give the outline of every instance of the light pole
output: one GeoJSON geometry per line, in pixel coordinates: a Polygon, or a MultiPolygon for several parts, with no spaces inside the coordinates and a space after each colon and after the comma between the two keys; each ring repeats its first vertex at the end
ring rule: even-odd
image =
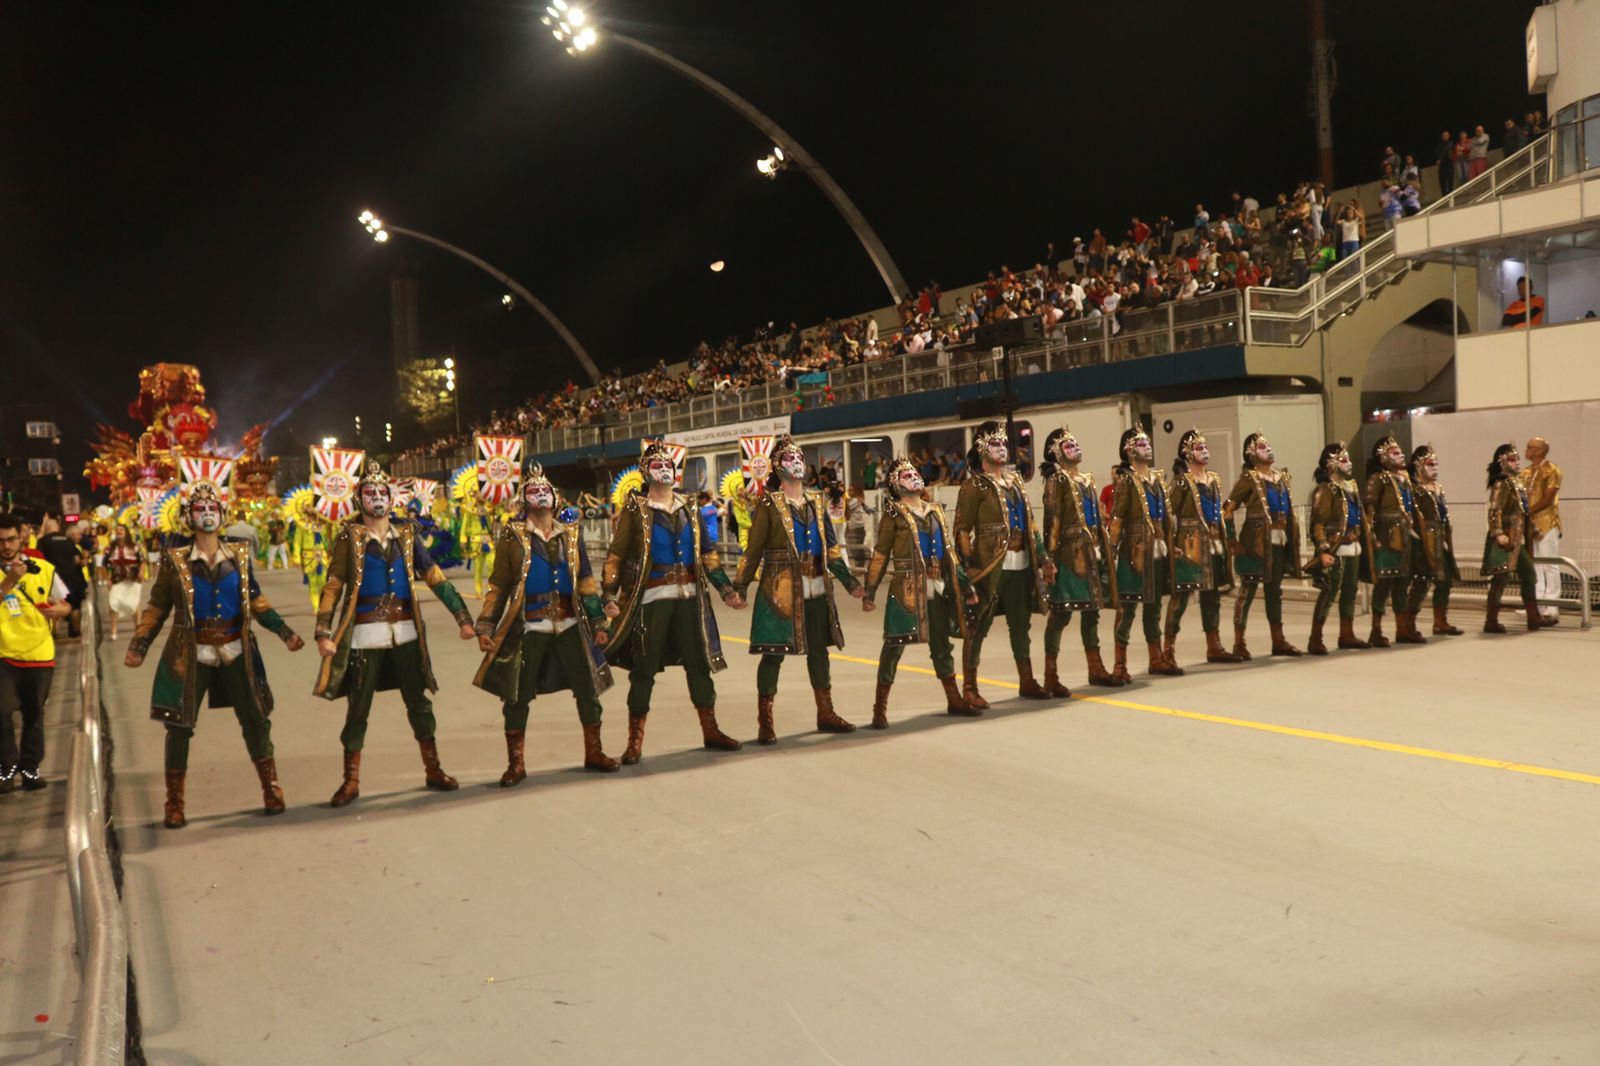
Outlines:
{"type": "Polygon", "coordinates": [[[554,313],[542,302],[517,281],[481,258],[453,244],[416,230],[386,222],[370,210],[364,210],[358,219],[377,243],[386,243],[392,234],[412,237],[445,250],[471,263],[492,276],[514,292],[545,319],[563,340],[593,382],[598,382],[600,375],[598,368],[580,342],[554,313]]]}
{"type": "Polygon", "coordinates": [[[457,388],[456,362],[452,356],[444,359],[446,389],[451,394],[454,412],[455,429],[458,436],[460,432],[459,403],[459,392],[457,388]]]}
{"type": "MultiPolygon", "coordinates": [[[[608,31],[604,37],[652,58],[704,88],[743,115],[775,144],[774,153],[758,163],[759,172],[771,178],[791,160],[809,175],[856,234],[891,295],[891,303],[898,303],[910,289],[885,246],[851,199],[815,158],[777,123],[733,90],[696,68],[655,47],[625,35],[608,31]]],[[[541,21],[574,57],[597,48],[602,38],[593,18],[580,7],[565,0],[551,0],[541,21]]]]}

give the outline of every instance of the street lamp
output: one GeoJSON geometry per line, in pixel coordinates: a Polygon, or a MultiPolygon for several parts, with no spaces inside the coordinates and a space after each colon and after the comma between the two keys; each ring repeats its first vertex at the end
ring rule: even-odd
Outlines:
{"type": "Polygon", "coordinates": [[[454,411],[456,433],[460,433],[459,400],[459,394],[457,390],[456,363],[453,357],[446,357],[444,361],[446,390],[451,394],[454,411]]]}
{"type": "Polygon", "coordinates": [[[324,450],[331,450],[337,447],[338,439],[333,436],[324,436],[321,442],[324,450]]]}
{"type": "MultiPolygon", "coordinates": [[[[579,341],[550,309],[517,281],[479,257],[455,245],[422,232],[386,222],[370,210],[363,210],[357,219],[377,243],[386,243],[392,234],[412,237],[445,250],[471,263],[497,279],[530,306],[540,313],[562,339],[593,382],[599,382],[600,374],[597,366],[579,341]]],[[[511,307],[502,296],[502,304],[511,307]]]]}
{"type": "MultiPolygon", "coordinates": [[[[772,154],[757,162],[758,172],[771,178],[791,162],[806,172],[827,197],[863,245],[891,295],[891,301],[898,303],[910,290],[896,264],[867,220],[828,172],[794,138],[742,96],[700,70],[655,47],[625,35],[608,31],[606,38],[656,60],[710,92],[744,116],[776,144],[772,154]]],[[[596,50],[601,38],[594,18],[568,0],[552,0],[540,20],[554,36],[574,57],[596,50]]]]}

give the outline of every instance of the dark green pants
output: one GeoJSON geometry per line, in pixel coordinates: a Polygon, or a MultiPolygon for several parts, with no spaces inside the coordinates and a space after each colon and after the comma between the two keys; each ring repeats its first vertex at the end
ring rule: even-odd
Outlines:
{"type": "Polygon", "coordinates": [[[1395,576],[1397,577],[1379,577],[1374,581],[1372,612],[1375,617],[1381,617],[1391,604],[1396,615],[1407,611],[1407,594],[1410,578],[1395,576]]]}
{"type": "MultiPolygon", "coordinates": [[[[1536,598],[1536,573],[1532,559],[1526,547],[1522,547],[1518,553],[1515,566],[1515,572],[1523,599],[1531,604],[1536,598]]],[[[1490,601],[1498,604],[1512,575],[1508,573],[1492,576],[1490,586],[1490,601]]]]}
{"type": "Polygon", "coordinates": [[[1127,645],[1130,639],[1136,606],[1141,609],[1142,631],[1148,643],[1159,643],[1161,636],[1161,605],[1159,599],[1141,604],[1128,604],[1118,609],[1115,631],[1115,639],[1118,644],[1127,645]]]}
{"type": "MultiPolygon", "coordinates": [[[[929,632],[928,646],[934,672],[941,679],[955,676],[954,646],[950,636],[951,619],[943,596],[931,596],[927,602],[927,620],[929,632]]],[[[891,684],[895,681],[898,664],[907,645],[886,643],[881,650],[877,681],[882,684],[891,684]]]]}
{"type": "MultiPolygon", "coordinates": [[[[1217,632],[1220,626],[1220,607],[1221,593],[1214,590],[1198,590],[1203,631],[1207,633],[1217,632]]],[[[1194,592],[1185,591],[1173,594],[1169,602],[1168,614],[1164,634],[1169,638],[1175,638],[1181,630],[1181,619],[1194,592]]]]}
{"type": "MultiPolygon", "coordinates": [[[[233,707],[251,759],[258,760],[275,755],[270,733],[270,719],[260,712],[253,698],[245,669],[245,659],[241,656],[225,666],[197,665],[196,688],[199,700],[204,703],[206,694],[214,683],[219,683],[233,707]]],[[[190,743],[194,730],[168,724],[165,742],[165,770],[186,770],[190,743]]]]}
{"type": "Polygon", "coordinates": [[[980,603],[980,615],[965,644],[963,662],[965,670],[976,674],[983,642],[997,613],[1003,614],[1006,620],[1013,658],[1019,660],[1031,659],[1030,611],[1030,585],[1035,578],[1031,570],[1001,570],[993,596],[980,603]]]}
{"type": "MultiPolygon", "coordinates": [[[[828,642],[831,638],[831,626],[829,620],[828,600],[826,596],[804,599],[803,620],[807,650],[806,659],[812,689],[826,690],[831,688],[828,642]]],[[[776,696],[780,672],[786,656],[779,654],[762,654],[757,671],[757,689],[760,696],[776,696]]]]}
{"type": "Polygon", "coordinates": [[[1289,550],[1287,546],[1272,545],[1266,575],[1262,578],[1242,578],[1242,587],[1236,601],[1235,614],[1235,628],[1243,630],[1247,625],[1249,611],[1255,597],[1258,586],[1265,586],[1265,600],[1267,617],[1270,624],[1282,625],[1282,583],[1289,568],[1289,550]]]}
{"type": "Polygon", "coordinates": [[[419,741],[434,738],[436,721],[426,687],[422,666],[420,640],[391,647],[351,651],[347,687],[347,713],[340,739],[346,752],[357,752],[363,749],[367,722],[378,680],[386,665],[394,671],[414,737],[419,741]]]}
{"type": "MultiPolygon", "coordinates": [[[[1055,657],[1060,654],[1062,633],[1070,622],[1072,614],[1071,610],[1052,610],[1049,614],[1046,623],[1044,642],[1045,653],[1049,657],[1055,657]]],[[[1099,613],[1097,609],[1080,611],[1080,631],[1083,647],[1089,651],[1098,651],[1100,646],[1098,634],[1099,613]]]]}
{"type": "Polygon", "coordinates": [[[554,657],[574,695],[581,723],[594,726],[601,722],[602,710],[596,694],[586,649],[583,644],[579,627],[575,625],[558,634],[525,630],[522,639],[522,658],[516,700],[504,703],[502,708],[507,732],[526,730],[530,702],[535,698],[538,676],[546,657],[554,657]]]}
{"type": "Polygon", "coordinates": [[[1432,606],[1438,610],[1444,610],[1448,608],[1453,582],[1448,578],[1437,578],[1430,576],[1414,576],[1411,580],[1409,591],[1409,610],[1414,614],[1419,613],[1429,584],[1433,584],[1432,606]]]}
{"type": "Polygon", "coordinates": [[[709,663],[699,637],[701,601],[698,596],[688,599],[663,599],[642,606],[644,635],[636,639],[627,705],[631,716],[642,717],[648,713],[656,676],[670,640],[677,651],[685,672],[692,702],[697,707],[715,707],[716,694],[709,663]]]}
{"type": "Polygon", "coordinates": [[[1317,599],[1314,606],[1314,622],[1319,625],[1324,625],[1336,599],[1339,607],[1339,617],[1343,620],[1354,620],[1359,586],[1360,557],[1347,557],[1335,556],[1334,564],[1326,569],[1324,582],[1320,585],[1317,599]]]}

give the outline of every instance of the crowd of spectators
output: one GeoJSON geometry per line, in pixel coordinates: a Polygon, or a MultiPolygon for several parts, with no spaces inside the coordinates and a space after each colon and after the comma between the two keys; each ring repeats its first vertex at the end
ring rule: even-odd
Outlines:
{"type": "MultiPolygon", "coordinates": [[[[899,327],[883,332],[873,318],[830,320],[811,330],[769,322],[747,339],[730,338],[718,345],[702,342],[676,372],[663,360],[646,372],[627,375],[616,369],[587,389],[570,382],[510,410],[494,410],[474,433],[521,434],[585,425],[703,395],[734,392],[765,384],[797,385],[808,376],[871,361],[961,345],[981,323],[1041,315],[1048,334],[1061,335],[1074,320],[1104,318],[1115,336],[1130,312],[1202,298],[1221,290],[1304,285],[1311,276],[1358,252],[1368,238],[1367,214],[1359,199],[1331,202],[1324,183],[1306,180],[1265,207],[1254,197],[1237,191],[1215,212],[1198,202],[1187,226],[1168,215],[1134,216],[1118,238],[1097,227],[1060,250],[1052,242],[1030,270],[1002,265],[948,311],[941,311],[944,294],[935,280],[898,306],[899,327]]],[[[1381,159],[1378,204],[1385,228],[1423,207],[1421,171],[1416,154],[1401,155],[1391,145],[1381,159]]],[[[1436,159],[1440,188],[1446,194],[1485,169],[1491,140],[1480,124],[1473,134],[1443,132],[1436,159]]],[[[1508,156],[1546,130],[1543,112],[1533,111],[1520,122],[1506,118],[1503,147],[1508,156]]],[[[446,437],[399,457],[440,457],[467,447],[471,433],[446,437]]],[[[964,460],[961,456],[930,456],[927,464],[942,483],[960,478],[964,460]]]]}

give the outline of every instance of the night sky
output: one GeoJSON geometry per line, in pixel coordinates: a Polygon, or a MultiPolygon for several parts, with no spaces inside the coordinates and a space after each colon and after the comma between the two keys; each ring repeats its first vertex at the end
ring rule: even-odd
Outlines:
{"type": "MultiPolygon", "coordinates": [[[[752,163],[771,146],[741,117],[676,74],[620,46],[569,59],[536,20],[545,0],[305,4],[5,4],[0,24],[0,360],[11,383],[49,395],[63,429],[69,488],[87,454],[81,439],[100,418],[134,430],[125,413],[141,365],[164,359],[200,365],[228,440],[255,421],[278,420],[268,450],[296,454],[325,434],[351,436],[353,415],[381,424],[389,388],[388,278],[403,260],[421,280],[424,342],[430,355],[454,348],[462,368],[464,419],[582,373],[533,311],[504,312],[493,279],[416,241],[374,245],[354,219],[361,208],[465,246],[516,277],[560,315],[604,369],[682,359],[698,340],[745,333],[770,319],[807,324],[884,305],[887,296],[855,238],[803,173],[760,179],[752,163]]],[[[1196,199],[1217,208],[1236,189],[1267,201],[1315,169],[1305,17],[1299,4],[1207,4],[653,3],[613,0],[592,13],[716,76],[768,112],[825,164],[877,229],[911,284],[965,285],[1001,262],[1028,266],[1097,224],[1119,236],[1131,212],[1189,220],[1196,199]]],[[[1496,141],[1503,118],[1543,103],[1526,95],[1521,32],[1533,5],[1329,0],[1342,82],[1334,101],[1338,182],[1373,179],[1385,143],[1430,165],[1439,130],[1484,122],[1496,141]]]]}

